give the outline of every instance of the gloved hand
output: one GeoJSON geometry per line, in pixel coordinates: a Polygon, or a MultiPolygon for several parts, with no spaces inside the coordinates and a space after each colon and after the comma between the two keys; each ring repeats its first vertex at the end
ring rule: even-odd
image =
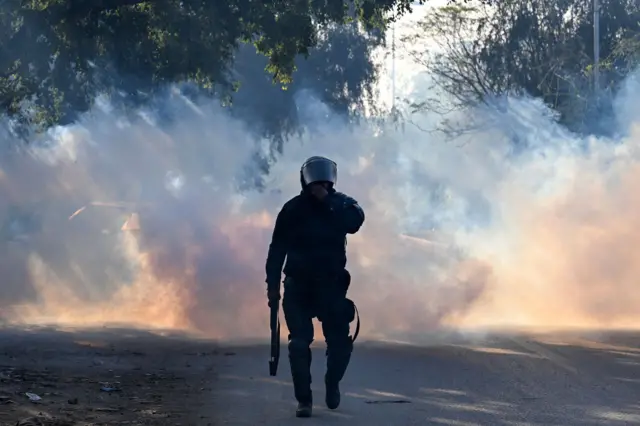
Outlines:
{"type": "Polygon", "coordinates": [[[270,308],[277,305],[281,298],[280,294],[280,290],[276,290],[268,290],[267,292],[268,304],[269,308],[270,308]]]}
{"type": "Polygon", "coordinates": [[[329,210],[334,211],[339,211],[345,208],[346,204],[345,203],[345,195],[337,192],[334,192],[327,195],[323,200],[324,203],[329,210]]]}

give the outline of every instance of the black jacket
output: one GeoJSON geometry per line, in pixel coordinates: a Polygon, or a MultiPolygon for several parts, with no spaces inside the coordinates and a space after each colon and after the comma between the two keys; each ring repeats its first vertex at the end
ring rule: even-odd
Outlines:
{"type": "Polygon", "coordinates": [[[280,286],[282,267],[286,259],[284,270],[285,275],[293,277],[320,277],[338,273],[346,267],[346,235],[356,233],[363,224],[365,217],[363,210],[354,199],[331,189],[325,199],[321,201],[304,191],[287,202],[278,214],[275,225],[266,263],[266,270],[268,290],[279,290],[280,286]]]}

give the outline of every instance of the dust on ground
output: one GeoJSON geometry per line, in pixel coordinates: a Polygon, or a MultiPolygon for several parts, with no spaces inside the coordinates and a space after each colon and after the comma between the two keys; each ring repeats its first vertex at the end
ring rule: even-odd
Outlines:
{"type": "Polygon", "coordinates": [[[215,375],[214,367],[221,357],[234,355],[219,349],[215,342],[199,340],[177,334],[157,333],[121,328],[110,328],[87,330],[35,327],[29,328],[16,328],[0,327],[0,426],[153,425],[214,425],[203,406],[211,404],[211,388],[215,375]]]}

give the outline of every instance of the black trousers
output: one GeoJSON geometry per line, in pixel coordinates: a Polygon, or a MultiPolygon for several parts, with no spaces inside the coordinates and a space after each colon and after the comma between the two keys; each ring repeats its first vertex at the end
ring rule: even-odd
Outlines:
{"type": "Polygon", "coordinates": [[[311,388],[311,353],[310,346],[314,339],[313,318],[317,317],[321,323],[327,347],[327,366],[325,381],[331,384],[338,384],[342,379],[350,361],[353,345],[350,335],[350,323],[353,319],[349,311],[346,296],[349,284],[342,274],[337,276],[320,279],[285,277],[284,284],[283,309],[286,323],[289,330],[289,340],[288,349],[295,396],[298,401],[303,403],[312,401],[311,388]]]}

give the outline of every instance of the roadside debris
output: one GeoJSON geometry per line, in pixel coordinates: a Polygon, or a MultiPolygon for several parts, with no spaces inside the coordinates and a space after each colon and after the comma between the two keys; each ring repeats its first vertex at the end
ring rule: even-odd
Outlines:
{"type": "Polygon", "coordinates": [[[0,329],[2,348],[0,352],[0,426],[152,425],[157,426],[196,425],[204,405],[209,403],[211,392],[199,390],[208,386],[215,374],[211,371],[215,363],[206,356],[193,358],[192,354],[210,354],[220,349],[208,342],[166,338],[145,331],[112,329],[60,331],[35,327],[29,330],[0,329]]]}
{"type": "Polygon", "coordinates": [[[102,383],[101,382],[102,386],[100,390],[103,392],[111,393],[112,392],[120,392],[121,390],[119,387],[112,385],[109,383],[102,383]]]}
{"type": "Polygon", "coordinates": [[[24,394],[29,398],[30,401],[34,402],[41,401],[42,399],[39,395],[32,393],[27,392],[27,393],[24,394]]]}

